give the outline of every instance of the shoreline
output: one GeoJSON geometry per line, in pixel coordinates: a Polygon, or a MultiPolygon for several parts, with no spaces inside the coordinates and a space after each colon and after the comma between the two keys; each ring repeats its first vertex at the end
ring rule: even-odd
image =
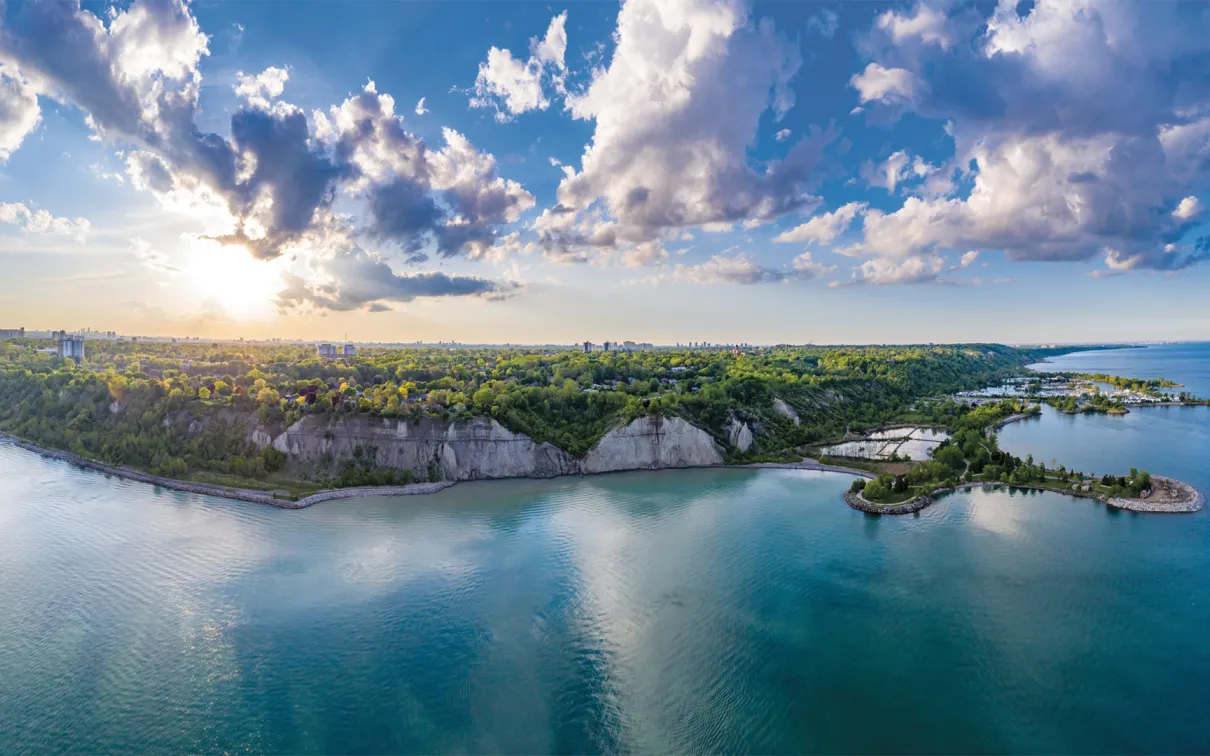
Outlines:
{"type": "MultiPolygon", "coordinates": [[[[180,492],[197,494],[272,506],[289,510],[303,509],[325,501],[376,496],[399,496],[432,494],[455,485],[460,481],[442,481],[410,484],[405,486],[356,487],[321,490],[298,499],[282,498],[271,492],[187,481],[154,475],[130,468],[113,466],[68,452],[39,446],[7,433],[0,432],[0,441],[48,458],[54,459],[110,476],[180,492]]],[[[653,468],[646,468],[577,475],[581,477],[611,474],[615,472],[636,472],[662,470],[706,469],[791,469],[848,474],[872,479],[877,477],[868,471],[840,466],[828,465],[805,458],[798,462],[780,463],[770,462],[653,468]]],[[[485,478],[472,481],[522,479],[555,479],[521,477],[517,478],[485,478]]],[[[578,477],[573,475],[561,475],[553,477],[578,477]]]]}
{"type": "MultiPolygon", "coordinates": [[[[117,478],[175,491],[272,506],[290,510],[303,509],[325,501],[380,496],[400,496],[433,494],[455,485],[460,481],[442,481],[395,486],[325,489],[295,500],[278,497],[275,493],[165,478],[129,468],[112,466],[68,452],[38,446],[10,434],[0,432],[0,441],[34,453],[117,478]]],[[[1028,484],[1017,485],[986,481],[963,483],[951,488],[941,488],[897,504],[881,505],[870,502],[858,493],[846,491],[843,498],[851,508],[868,513],[894,515],[915,513],[929,507],[940,495],[979,488],[1003,487],[1043,491],[1096,500],[1118,509],[1146,513],[1194,513],[1204,508],[1204,495],[1194,487],[1182,481],[1157,475],[1156,480],[1167,481],[1188,494],[1188,502],[1162,503],[1120,498],[1057,487],[1028,484]]],[[[654,468],[643,468],[577,475],[583,477],[624,472],[699,469],[790,469],[846,474],[876,480],[876,474],[862,469],[821,463],[808,457],[798,462],[769,462],[654,468]]],[[[1037,413],[1024,413],[1001,420],[1001,425],[1033,416],[1037,413]]],[[[522,477],[475,480],[543,479],[522,477]]],[[[554,478],[576,476],[561,475],[554,478]]]]}
{"type": "Polygon", "coordinates": [[[885,514],[894,515],[915,513],[926,508],[935,502],[937,497],[960,491],[999,487],[1013,489],[1044,491],[1101,502],[1112,508],[1140,513],[1159,514],[1181,514],[1194,513],[1203,509],[1205,500],[1201,492],[1189,484],[1178,480],[1157,475],[1152,479],[1169,482],[1188,493],[1188,501],[1174,502],[1149,502],[1144,500],[1115,497],[1073,489],[1033,484],[1011,484],[999,482],[982,481],[959,484],[951,488],[940,488],[898,504],[882,505],[870,502],[858,493],[850,491],[845,493],[845,501],[851,508],[871,514],[885,514]]]}
{"type": "Polygon", "coordinates": [[[373,496],[397,496],[430,494],[454,485],[453,481],[444,481],[387,487],[363,487],[321,490],[296,500],[280,497],[271,492],[186,481],[158,476],[128,468],[109,465],[64,451],[42,447],[6,433],[0,432],[0,441],[37,454],[110,476],[180,492],[204,495],[238,501],[268,505],[283,509],[302,509],[324,501],[373,496]]]}

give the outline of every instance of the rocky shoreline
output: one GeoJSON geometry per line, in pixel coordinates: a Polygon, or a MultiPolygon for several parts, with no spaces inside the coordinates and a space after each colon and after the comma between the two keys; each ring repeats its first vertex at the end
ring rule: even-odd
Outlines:
{"type": "Polygon", "coordinates": [[[1114,508],[1144,513],[1190,513],[1200,511],[1204,506],[1204,497],[1198,490],[1185,483],[1172,479],[1155,476],[1155,480],[1167,481],[1174,487],[1178,488],[1182,495],[1178,501],[1151,501],[1111,497],[1101,494],[1051,486],[1024,484],[1019,485],[996,482],[979,482],[963,483],[951,488],[941,488],[899,504],[881,505],[870,502],[856,492],[846,492],[845,501],[851,508],[874,514],[908,514],[917,512],[931,505],[939,496],[963,490],[1004,487],[1028,490],[1048,491],[1073,497],[1096,500],[1114,508]]]}
{"type": "MultiPolygon", "coordinates": [[[[384,487],[365,487],[323,490],[298,499],[293,499],[271,492],[184,481],[153,475],[129,468],[112,466],[64,451],[44,448],[0,431],[0,441],[40,455],[120,478],[176,491],[269,505],[284,509],[302,509],[326,501],[377,496],[399,496],[432,494],[454,485],[457,481],[443,481],[384,487]]],[[[1204,506],[1204,496],[1192,486],[1173,479],[1155,476],[1157,480],[1177,489],[1181,495],[1178,501],[1150,501],[1108,497],[1098,494],[1049,486],[1013,485],[1008,487],[1053,492],[1075,497],[1094,499],[1116,508],[1145,513],[1183,513],[1200,511],[1204,506]]],[[[870,502],[856,492],[845,492],[844,499],[851,508],[873,514],[908,514],[918,512],[931,505],[942,494],[985,487],[1008,486],[1004,483],[974,482],[936,490],[899,504],[883,505],[870,502]]],[[[661,469],[727,468],[732,469],[793,469],[848,474],[873,479],[875,475],[867,470],[820,463],[805,457],[801,462],[781,463],[764,462],[741,465],[686,465],[661,469]]],[[[1004,422],[1021,418],[1013,417],[1004,422]]]]}
{"type": "Polygon", "coordinates": [[[992,428],[992,430],[998,430],[1007,425],[1021,420],[1033,417],[1038,417],[1042,414],[1039,412],[1026,412],[1012,415],[996,423],[992,428]]]}
{"type": "Polygon", "coordinates": [[[882,505],[870,502],[857,492],[847,491],[844,495],[845,501],[851,508],[868,513],[898,515],[915,513],[927,507],[934,502],[930,495],[922,495],[899,504],[887,505],[882,505]]]}
{"type": "MultiPolygon", "coordinates": [[[[125,467],[112,466],[64,451],[41,447],[0,431],[0,441],[43,456],[116,477],[180,492],[192,493],[273,506],[284,509],[302,509],[325,501],[376,496],[396,496],[432,494],[454,485],[457,481],[444,481],[385,487],[364,487],[323,490],[298,499],[293,499],[270,492],[186,481],[158,476],[125,467]]],[[[809,459],[798,462],[786,463],[756,463],[745,465],[684,465],[660,469],[728,468],[743,469],[795,469],[850,474],[870,478],[875,477],[871,472],[858,469],[819,463],[809,459]]],[[[548,478],[557,476],[512,476],[515,477],[548,478]]],[[[605,474],[580,472],[579,475],[605,474]]]]}
{"type": "Polygon", "coordinates": [[[367,487],[325,490],[294,500],[269,492],[185,481],[157,476],[129,468],[108,465],[64,451],[44,448],[5,433],[0,433],[0,442],[4,442],[48,458],[64,461],[74,465],[116,477],[180,492],[192,493],[267,505],[285,509],[302,509],[324,501],[358,497],[417,495],[433,493],[453,485],[451,481],[445,481],[390,487],[367,487]]]}

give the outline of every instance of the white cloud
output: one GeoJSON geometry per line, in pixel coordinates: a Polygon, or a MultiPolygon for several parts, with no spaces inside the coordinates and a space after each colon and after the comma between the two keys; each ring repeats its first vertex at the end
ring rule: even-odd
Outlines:
{"type": "Polygon", "coordinates": [[[833,241],[847,230],[856,216],[866,208],[865,203],[851,202],[832,212],[823,213],[796,227],[778,235],[773,241],[783,243],[793,242],[818,243],[828,243],[833,241]]]}
{"type": "Polygon", "coordinates": [[[832,272],[836,270],[836,266],[831,266],[818,262],[813,259],[812,253],[808,251],[797,256],[792,262],[792,267],[799,278],[814,278],[832,272]]]}
{"type": "Polygon", "coordinates": [[[965,268],[972,264],[980,256],[980,251],[972,250],[963,254],[960,259],[958,267],[965,268]]]}
{"type": "Polygon", "coordinates": [[[290,76],[285,68],[269,67],[259,74],[254,76],[244,74],[242,71],[236,73],[237,82],[233,89],[236,96],[245,100],[250,106],[266,109],[271,108],[271,101],[280,96],[284,91],[285,84],[290,76]]]}
{"type": "Polygon", "coordinates": [[[566,23],[568,13],[565,11],[552,19],[542,40],[536,44],[531,40],[532,54],[540,63],[552,65],[561,70],[566,68],[564,59],[567,47],[566,23]]]}
{"type": "Polygon", "coordinates": [[[414,109],[415,115],[422,116],[429,112],[425,105],[426,97],[421,97],[417,103],[414,109]]]}
{"type": "MultiPolygon", "coordinates": [[[[567,100],[573,116],[595,122],[594,136],[583,155],[579,172],[570,173],[558,188],[559,213],[604,219],[609,245],[657,240],[685,228],[762,223],[815,204],[808,191],[820,152],[833,135],[817,131],[796,143],[784,157],[758,169],[750,164],[747,152],[765,110],[780,118],[794,103],[790,82],[802,63],[796,46],[776,33],[770,21],[753,22],[744,2],[628,0],[619,11],[615,50],[608,66],[598,69],[589,88],[567,100]]],[[[564,236],[549,239],[565,249],[571,242],[564,236]]]]}
{"type": "Polygon", "coordinates": [[[915,100],[921,87],[915,76],[905,68],[886,68],[876,63],[869,63],[862,72],[851,77],[849,84],[858,90],[860,103],[878,102],[889,103],[910,103],[915,100]]]}
{"type": "Polygon", "coordinates": [[[918,2],[910,14],[889,10],[881,14],[876,21],[876,26],[887,33],[893,42],[899,44],[911,38],[916,38],[926,44],[934,44],[946,51],[952,43],[951,32],[946,14],[923,2],[918,2]]]}
{"type": "Polygon", "coordinates": [[[534,39],[530,42],[531,54],[526,62],[515,58],[510,50],[491,47],[488,52],[487,60],[480,64],[470,103],[472,107],[495,108],[497,121],[506,121],[531,110],[546,110],[551,101],[547,93],[547,82],[557,94],[563,93],[563,74],[566,70],[564,58],[567,45],[565,26],[567,15],[566,11],[552,19],[542,40],[534,39]]]}
{"type": "Polygon", "coordinates": [[[40,122],[41,114],[36,93],[16,68],[12,66],[0,65],[0,161],[6,161],[20,146],[25,138],[40,122]]]}
{"type": "Polygon", "coordinates": [[[0,222],[16,226],[26,233],[46,233],[72,237],[81,243],[85,241],[91,225],[86,219],[78,217],[74,218],[58,217],[42,209],[33,210],[23,203],[0,203],[0,222]]]}
{"type": "Polygon", "coordinates": [[[1205,209],[1203,204],[1199,198],[1195,196],[1189,196],[1181,200],[1177,207],[1173,212],[1173,217],[1179,220],[1184,221],[1194,220],[1201,216],[1205,209]]]}
{"type": "Polygon", "coordinates": [[[905,176],[912,156],[902,149],[893,153],[884,161],[876,165],[868,162],[861,168],[861,174],[870,186],[879,187],[893,194],[900,182],[905,176]]]}
{"type": "Polygon", "coordinates": [[[898,262],[881,259],[868,260],[855,268],[852,283],[878,285],[932,283],[937,281],[940,273],[944,267],[944,258],[934,255],[923,258],[912,258],[898,262]]]}
{"type": "Polygon", "coordinates": [[[865,47],[875,58],[854,81],[863,102],[912,109],[924,117],[944,120],[956,147],[952,165],[960,169],[966,196],[954,197],[948,168],[928,177],[930,199],[908,198],[894,213],[868,211],[863,220],[864,239],[844,253],[901,261],[906,258],[930,259],[941,250],[1003,250],[1009,260],[1086,260],[1113,250],[1114,259],[1135,268],[1180,269],[1210,257],[1210,250],[1179,243],[1193,224],[1194,198],[1210,187],[1210,82],[1194,72],[1210,68],[1210,37],[1205,9],[1170,4],[1037,1],[1024,16],[1008,1],[984,18],[971,6],[952,16],[920,3],[908,14],[889,12],[880,16],[865,47]]]}
{"type": "Polygon", "coordinates": [[[792,133],[790,129],[783,129],[775,133],[775,139],[780,142],[785,141],[791,137],[792,133]]]}
{"type": "Polygon", "coordinates": [[[714,255],[707,261],[697,265],[687,265],[679,264],[674,267],[673,279],[698,284],[728,284],[751,285],[769,283],[782,283],[795,277],[792,273],[762,266],[746,256],[742,255],[729,256],[725,255],[714,255]]]}
{"type": "MultiPolygon", "coordinates": [[[[409,262],[421,262],[431,249],[444,256],[484,257],[505,225],[516,221],[534,200],[520,185],[499,175],[496,161],[454,130],[443,130],[444,144],[437,150],[404,129],[389,96],[377,93],[373,84],[327,113],[316,112],[310,121],[300,108],[279,100],[289,73],[273,67],[255,76],[240,74],[234,89],[244,102],[231,117],[229,136],[202,132],[197,126],[200,58],[208,53],[206,39],[186,4],[178,0],[135,0],[123,10],[110,10],[103,19],[70,3],[34,3],[22,7],[0,37],[0,57],[10,78],[16,65],[36,93],[79,107],[96,133],[106,141],[120,143],[131,185],[154,194],[165,206],[203,219],[209,241],[242,246],[258,258],[277,258],[290,249],[299,265],[314,263],[329,273],[327,288],[307,301],[316,306],[345,307],[365,282],[342,284],[338,275],[386,268],[335,261],[332,250],[316,242],[357,232],[399,245],[409,262]],[[338,196],[365,201],[370,220],[364,229],[332,211],[338,196]]],[[[402,301],[408,296],[477,295],[501,290],[438,273],[393,277],[381,298],[402,301]]],[[[62,219],[12,203],[1,207],[0,218],[26,229],[82,236],[89,227],[84,219],[62,219]]],[[[559,46],[557,28],[541,55],[550,57],[559,46]]],[[[350,242],[333,247],[351,257],[350,242]]]]}

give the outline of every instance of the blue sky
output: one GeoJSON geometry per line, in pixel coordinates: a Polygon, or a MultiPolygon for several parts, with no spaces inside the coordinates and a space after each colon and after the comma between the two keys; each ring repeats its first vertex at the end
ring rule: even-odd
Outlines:
{"type": "Polygon", "coordinates": [[[755,342],[1053,341],[1205,338],[1210,316],[1202,298],[1210,249],[1210,5],[1203,3],[751,3],[740,0],[630,0],[626,3],[247,3],[138,0],[117,4],[18,2],[5,6],[0,56],[0,322],[34,328],[86,327],[171,335],[532,342],[595,340],[755,342]]]}

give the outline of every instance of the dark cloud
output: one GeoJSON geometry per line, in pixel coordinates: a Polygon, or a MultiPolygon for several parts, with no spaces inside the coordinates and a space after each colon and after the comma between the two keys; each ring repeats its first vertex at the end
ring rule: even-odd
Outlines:
{"type": "Polygon", "coordinates": [[[297,276],[290,276],[286,288],[279,293],[279,302],[285,309],[306,304],[339,312],[367,307],[372,313],[389,309],[386,303],[393,302],[406,303],[418,298],[474,297],[493,299],[509,297],[519,289],[519,285],[511,282],[496,282],[481,277],[451,275],[438,271],[398,275],[384,260],[356,247],[351,247],[320,263],[324,282],[316,283],[297,276]]]}

